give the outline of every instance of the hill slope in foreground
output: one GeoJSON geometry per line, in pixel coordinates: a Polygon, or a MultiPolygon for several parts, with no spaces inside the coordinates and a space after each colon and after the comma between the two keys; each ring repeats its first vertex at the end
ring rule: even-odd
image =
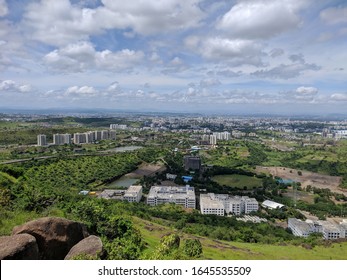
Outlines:
{"type": "Polygon", "coordinates": [[[134,217],[133,220],[136,227],[140,230],[145,242],[147,243],[147,253],[152,252],[159,243],[161,237],[174,232],[180,236],[181,242],[188,238],[196,238],[200,240],[203,248],[203,253],[200,259],[211,260],[289,260],[347,260],[347,242],[335,243],[328,246],[316,246],[312,248],[305,248],[301,246],[287,245],[284,243],[280,245],[272,245],[252,243],[230,242],[208,239],[209,238],[186,234],[161,225],[134,217]]]}

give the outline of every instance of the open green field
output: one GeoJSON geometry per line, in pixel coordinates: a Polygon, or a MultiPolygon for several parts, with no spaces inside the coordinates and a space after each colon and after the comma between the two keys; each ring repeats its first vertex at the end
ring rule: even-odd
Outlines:
{"type": "Polygon", "coordinates": [[[258,178],[254,177],[247,176],[245,175],[234,174],[230,175],[217,175],[213,177],[212,176],[212,180],[216,182],[220,185],[223,185],[231,187],[242,188],[246,186],[249,189],[262,186],[262,180],[258,178]]]}
{"type": "Polygon", "coordinates": [[[230,260],[234,259],[241,260],[246,260],[250,259],[257,260],[343,260],[347,260],[347,242],[336,243],[326,247],[322,246],[316,246],[311,249],[307,249],[301,246],[288,245],[284,244],[278,245],[270,245],[253,243],[231,242],[226,242],[193,235],[189,235],[156,223],[151,221],[147,221],[137,218],[133,219],[135,225],[140,231],[147,245],[146,253],[151,253],[159,243],[161,237],[167,234],[175,232],[181,237],[181,242],[187,238],[198,238],[203,246],[203,254],[200,259],[211,260],[230,260]]]}

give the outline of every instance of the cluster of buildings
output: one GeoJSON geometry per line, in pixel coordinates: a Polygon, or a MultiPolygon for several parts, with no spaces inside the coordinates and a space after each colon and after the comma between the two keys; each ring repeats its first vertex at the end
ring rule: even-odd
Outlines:
{"type": "MultiPolygon", "coordinates": [[[[116,138],[116,131],[114,130],[103,130],[99,131],[90,131],[81,133],[67,134],[54,134],[53,137],[53,145],[75,144],[80,144],[93,143],[97,141],[104,140],[115,140],[116,138]]],[[[42,134],[41,134],[37,136],[37,146],[47,146],[48,144],[46,135],[42,134]]]]}
{"type": "Polygon", "coordinates": [[[200,194],[200,210],[202,214],[211,214],[223,216],[226,214],[231,214],[235,215],[248,214],[252,212],[258,211],[259,207],[259,204],[255,198],[250,198],[247,196],[231,196],[227,194],[220,194],[209,193],[205,194],[200,194]]]}
{"type": "MultiPolygon", "coordinates": [[[[230,196],[226,194],[219,194],[209,193],[207,194],[200,194],[200,209],[202,214],[210,214],[224,216],[225,214],[231,214],[235,215],[248,214],[255,211],[258,211],[259,205],[255,198],[250,198],[247,196],[230,196]]],[[[172,203],[183,206],[185,208],[196,209],[196,201],[195,188],[188,185],[184,186],[158,186],[152,186],[147,197],[147,205],[156,206],[161,204],[172,203]]],[[[142,186],[131,186],[126,190],[120,190],[106,189],[97,197],[108,199],[126,200],[130,202],[140,202],[142,195],[142,186]]]]}
{"type": "Polygon", "coordinates": [[[94,143],[95,141],[106,140],[115,140],[116,138],[116,131],[114,130],[104,130],[100,131],[91,131],[83,133],[75,133],[73,137],[73,140],[75,144],[94,143]]]}
{"type": "Polygon", "coordinates": [[[203,143],[212,145],[216,145],[219,140],[227,141],[225,140],[231,140],[232,136],[234,138],[239,138],[247,136],[250,137],[255,137],[257,136],[256,133],[252,132],[247,134],[247,133],[235,130],[233,130],[232,133],[226,131],[222,132],[214,132],[211,134],[205,134],[201,135],[202,144],[203,143]]]}
{"type": "Polygon", "coordinates": [[[306,237],[313,233],[322,233],[324,239],[332,239],[347,238],[347,220],[344,220],[339,224],[327,221],[319,221],[321,220],[316,221],[308,220],[304,221],[294,218],[288,218],[288,228],[290,228],[292,232],[295,236],[306,237]]]}
{"type": "Polygon", "coordinates": [[[222,132],[214,132],[211,134],[205,134],[201,136],[201,138],[203,142],[207,142],[211,145],[215,145],[217,144],[217,140],[230,140],[231,138],[231,133],[226,131],[222,132]]]}
{"type": "MultiPolygon", "coordinates": [[[[208,193],[206,194],[200,194],[200,210],[202,214],[217,215],[222,216],[230,214],[238,216],[244,214],[244,218],[237,218],[238,220],[256,223],[265,222],[268,220],[253,216],[246,215],[259,210],[259,203],[255,198],[251,198],[247,196],[231,196],[227,194],[220,194],[208,193]]],[[[195,188],[188,186],[152,186],[147,197],[147,204],[154,206],[167,203],[172,203],[183,206],[185,208],[196,209],[196,203],[195,188]]],[[[332,239],[347,238],[347,219],[339,224],[326,221],[316,221],[308,220],[304,221],[294,218],[288,218],[288,227],[295,236],[306,237],[313,233],[322,233],[324,239],[332,239]]],[[[139,202],[142,197],[142,185],[132,185],[126,190],[121,190],[107,189],[98,195],[98,198],[124,200],[130,202],[139,202]]],[[[283,204],[278,204],[272,201],[265,201],[262,206],[273,209],[279,209],[283,207],[283,204]]]]}
{"type": "Polygon", "coordinates": [[[129,202],[138,202],[141,200],[142,196],[142,191],[143,189],[141,185],[130,185],[127,190],[106,189],[98,195],[99,198],[110,199],[125,200],[129,202]]]}
{"type": "Polygon", "coordinates": [[[347,137],[347,130],[332,130],[329,128],[324,128],[322,132],[322,137],[325,138],[333,138],[337,140],[342,139],[346,139],[347,137]]]}

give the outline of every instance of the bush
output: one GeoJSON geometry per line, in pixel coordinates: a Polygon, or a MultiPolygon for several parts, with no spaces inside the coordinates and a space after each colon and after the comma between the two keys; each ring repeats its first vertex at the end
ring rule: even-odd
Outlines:
{"type": "Polygon", "coordinates": [[[196,239],[187,239],[184,244],[184,245],[183,249],[185,254],[189,257],[195,258],[199,258],[203,252],[202,247],[200,240],[196,239]]]}

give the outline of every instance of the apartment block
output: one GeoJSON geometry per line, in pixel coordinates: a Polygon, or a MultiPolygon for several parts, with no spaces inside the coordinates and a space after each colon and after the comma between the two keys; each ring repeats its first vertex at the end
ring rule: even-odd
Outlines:
{"type": "Polygon", "coordinates": [[[47,144],[47,142],[46,135],[41,134],[37,136],[37,146],[46,146],[47,144]]]}
{"type": "Polygon", "coordinates": [[[71,134],[54,134],[53,137],[53,143],[54,145],[58,145],[71,144],[71,134]]]}

